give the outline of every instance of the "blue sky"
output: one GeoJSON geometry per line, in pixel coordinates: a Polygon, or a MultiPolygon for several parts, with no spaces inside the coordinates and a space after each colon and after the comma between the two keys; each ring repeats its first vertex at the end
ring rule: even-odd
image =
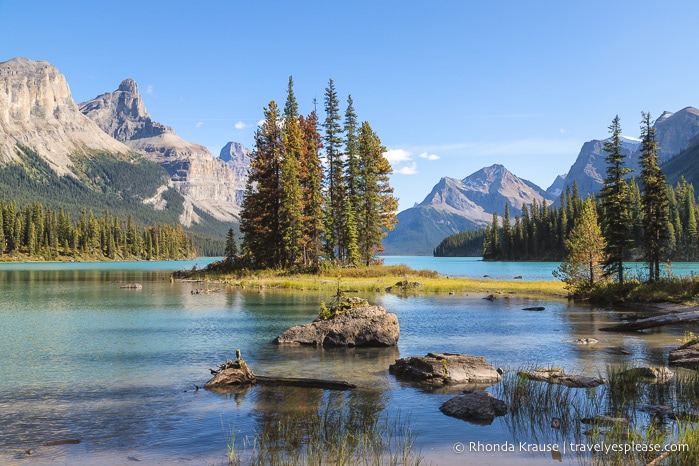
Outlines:
{"type": "Polygon", "coordinates": [[[309,113],[316,97],[322,119],[323,91],[332,77],[344,111],[347,95],[351,93],[360,121],[368,120],[387,148],[395,171],[391,179],[402,210],[422,200],[442,176],[462,178],[485,166],[500,162],[519,176],[546,188],[572,165],[584,141],[607,137],[610,121],[619,114],[624,135],[638,137],[641,110],[653,115],[698,105],[697,17],[698,1],[509,1],[488,2],[462,1],[242,1],[238,0],[176,1],[50,1],[0,0],[0,62],[18,56],[49,61],[67,76],[75,100],[81,102],[115,89],[125,77],[137,80],[148,111],[155,120],[173,127],[182,138],[207,146],[215,155],[231,139],[252,147],[255,126],[270,99],[283,106],[288,76],[293,75],[301,113],[309,113]]]}

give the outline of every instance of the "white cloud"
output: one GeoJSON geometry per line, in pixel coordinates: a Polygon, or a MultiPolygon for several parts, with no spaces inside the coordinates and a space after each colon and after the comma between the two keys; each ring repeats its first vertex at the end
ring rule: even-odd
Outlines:
{"type": "Polygon", "coordinates": [[[414,162],[413,161],[410,165],[404,166],[397,169],[395,171],[396,174],[407,175],[414,175],[418,173],[417,166],[418,165],[414,162]]]}
{"type": "Polygon", "coordinates": [[[435,154],[430,154],[426,152],[423,152],[419,154],[419,157],[422,158],[432,161],[439,160],[440,158],[441,157],[435,154]]]}
{"type": "Polygon", "coordinates": [[[235,129],[241,130],[249,127],[250,126],[241,121],[239,121],[234,124],[235,129]]]}
{"type": "Polygon", "coordinates": [[[150,84],[146,87],[145,94],[149,95],[153,95],[154,93],[154,86],[150,84]]]}
{"type": "Polygon", "coordinates": [[[204,122],[200,121],[195,124],[196,129],[197,128],[201,128],[204,124],[204,122]]]}
{"type": "Polygon", "coordinates": [[[385,152],[384,156],[391,164],[408,161],[412,160],[411,156],[412,154],[406,150],[402,149],[392,149],[385,152]]]}
{"type": "Polygon", "coordinates": [[[256,126],[260,127],[264,125],[265,121],[266,120],[262,119],[258,121],[256,126]]]}

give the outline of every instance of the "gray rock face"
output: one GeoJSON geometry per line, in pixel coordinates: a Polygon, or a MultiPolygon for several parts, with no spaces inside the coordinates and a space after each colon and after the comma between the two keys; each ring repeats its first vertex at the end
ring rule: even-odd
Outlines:
{"type": "Polygon", "coordinates": [[[449,416],[455,417],[473,423],[483,425],[491,425],[496,416],[504,416],[507,412],[507,405],[501,400],[497,399],[491,394],[482,390],[477,390],[473,391],[465,391],[463,395],[460,395],[450,399],[440,406],[440,411],[449,416]]]}
{"type": "Polygon", "coordinates": [[[495,384],[501,380],[501,376],[493,366],[487,363],[483,357],[462,354],[440,353],[429,353],[425,356],[416,356],[399,359],[389,367],[389,372],[399,377],[434,386],[465,384],[481,385],[485,386],[495,384]]]}
{"type": "Polygon", "coordinates": [[[532,380],[545,382],[554,384],[558,384],[573,388],[592,388],[607,383],[607,379],[601,378],[589,377],[577,374],[571,374],[558,370],[537,370],[535,371],[522,371],[518,372],[518,376],[532,380]]]}
{"type": "MultiPolygon", "coordinates": [[[[127,79],[122,82],[117,90],[111,93],[106,93],[80,105],[80,110],[108,134],[165,168],[170,176],[173,186],[185,197],[185,211],[179,221],[187,227],[200,220],[193,210],[194,206],[222,221],[231,222],[237,220],[248,170],[233,171],[227,162],[214,156],[203,146],[185,141],[178,136],[172,128],[153,121],[147,112],[136,83],[133,79],[127,79]]],[[[240,160],[242,165],[247,160],[240,160]]]]}
{"type": "Polygon", "coordinates": [[[400,330],[396,314],[388,313],[382,306],[371,306],[367,305],[350,309],[328,320],[316,320],[311,323],[290,328],[275,338],[274,343],[282,345],[287,344],[307,345],[329,347],[358,347],[362,346],[375,347],[396,346],[400,335],[400,330]]]}
{"type": "Polygon", "coordinates": [[[103,151],[126,156],[132,152],[128,147],[105,134],[97,125],[82,114],[73,99],[66,79],[55,67],[45,61],[36,61],[23,58],[16,58],[0,63],[0,163],[4,164],[16,158],[16,144],[20,143],[32,149],[49,163],[54,171],[60,175],[73,174],[72,155],[90,155],[90,151],[103,151]]]}
{"type": "Polygon", "coordinates": [[[669,364],[690,369],[699,369],[699,343],[695,343],[688,345],[684,345],[674,350],[670,351],[669,356],[669,364]]]}

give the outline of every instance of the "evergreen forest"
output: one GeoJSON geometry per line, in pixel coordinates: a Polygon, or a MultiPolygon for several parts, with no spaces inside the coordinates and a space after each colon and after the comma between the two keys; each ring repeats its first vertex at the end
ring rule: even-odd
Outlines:
{"type": "Polygon", "coordinates": [[[236,268],[317,269],[323,264],[335,264],[343,266],[369,265],[377,261],[377,254],[382,251],[381,240],[396,223],[397,200],[389,183],[390,165],[384,156],[385,148],[368,122],[359,122],[352,98],[348,96],[344,117],[340,111],[340,104],[334,82],[330,80],[324,96],[325,118],[321,123],[315,109],[306,116],[300,114],[291,76],[288,82],[286,102],[281,110],[273,100],[264,108],[264,119],[256,133],[250,171],[242,205],[240,230],[243,236],[241,247],[231,244],[230,232],[227,240],[225,265],[236,268]]]}
{"type": "MultiPolygon", "coordinates": [[[[617,116],[610,127],[611,136],[605,143],[607,170],[603,188],[591,202],[595,209],[594,222],[599,225],[604,247],[601,262],[607,274],[615,274],[616,281],[623,283],[622,262],[630,260],[648,262],[650,281],[659,279],[659,263],[669,261],[699,261],[699,234],[697,226],[698,209],[693,185],[682,178],[673,186],[668,184],[658,165],[657,145],[649,114],[643,112],[641,125],[642,137],[640,178],[628,177],[630,170],[626,168],[620,140],[621,127],[617,116]]],[[[583,215],[586,201],[578,193],[577,184],[573,183],[561,195],[559,201],[550,206],[545,201],[522,206],[521,215],[511,217],[509,205],[505,205],[503,214],[494,213],[491,225],[479,230],[459,233],[445,238],[434,250],[434,256],[481,256],[486,260],[519,261],[564,261],[569,259],[576,246],[570,235],[577,225],[589,220],[590,214],[583,215]]]]}

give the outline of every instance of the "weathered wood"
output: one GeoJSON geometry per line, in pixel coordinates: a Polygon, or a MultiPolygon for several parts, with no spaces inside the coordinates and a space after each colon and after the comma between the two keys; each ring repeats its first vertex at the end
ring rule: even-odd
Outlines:
{"type": "Polygon", "coordinates": [[[689,310],[673,313],[660,315],[636,320],[600,328],[599,330],[606,331],[632,331],[648,329],[672,324],[698,322],[699,320],[699,309],[693,308],[689,310]]]}
{"type": "Polygon", "coordinates": [[[255,378],[255,383],[262,385],[289,386],[293,386],[305,388],[315,388],[333,390],[346,390],[355,389],[356,385],[350,383],[345,381],[338,381],[318,379],[296,378],[262,376],[257,375],[255,378]]]}

